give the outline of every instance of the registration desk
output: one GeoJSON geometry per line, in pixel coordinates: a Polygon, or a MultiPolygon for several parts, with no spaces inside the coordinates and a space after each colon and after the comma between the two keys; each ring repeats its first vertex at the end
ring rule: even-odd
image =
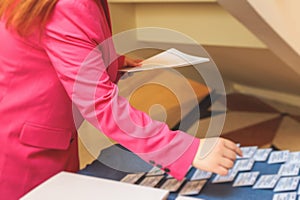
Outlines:
{"type": "MultiPolygon", "coordinates": [[[[160,199],[175,200],[179,197],[178,192],[182,187],[177,192],[169,192],[159,188],[167,178],[166,173],[164,178],[155,188],[147,187],[142,187],[137,184],[131,184],[118,182],[129,173],[146,172],[150,170],[152,166],[142,160],[132,153],[118,145],[114,145],[103,150],[99,155],[98,159],[76,174],[80,178],[71,176],[67,174],[57,177],[53,180],[50,179],[50,190],[48,181],[48,188],[42,184],[30,193],[25,196],[22,200],[49,199],[71,199],[96,199],[104,199],[131,199],[129,200],[142,199],[156,200],[160,199]],[[49,198],[46,198],[46,193],[49,198]]],[[[215,176],[214,174],[206,183],[199,194],[186,197],[197,199],[219,200],[223,199],[238,200],[249,200],[272,199],[274,194],[273,190],[256,190],[251,187],[233,187],[232,182],[217,184],[213,184],[212,180],[215,176]]],[[[256,162],[251,171],[259,171],[260,175],[267,174],[276,174],[281,164],[268,164],[265,162],[256,162]]],[[[196,170],[192,167],[185,177],[187,182],[196,170]]]]}
{"type": "MultiPolygon", "coordinates": [[[[101,177],[110,178],[116,180],[120,180],[129,173],[113,169],[102,163],[110,165],[114,164],[114,167],[121,169],[123,164],[125,170],[133,169],[133,171],[138,172],[150,170],[153,167],[146,163],[133,154],[129,152],[129,154],[126,153],[122,154],[122,151],[119,151],[120,147],[117,145],[108,148],[102,151],[98,159],[84,169],[79,172],[81,174],[97,177],[101,177]],[[108,162],[107,158],[112,159],[108,162]],[[123,160],[127,160],[126,164],[123,160]]],[[[207,182],[201,192],[197,195],[189,196],[191,197],[200,199],[217,200],[221,200],[225,199],[232,200],[241,200],[239,199],[247,200],[272,199],[274,193],[273,190],[255,190],[250,187],[232,187],[233,182],[227,183],[213,184],[212,181],[215,175],[213,175],[207,182]]],[[[250,171],[259,171],[260,175],[269,174],[276,174],[281,164],[274,164],[270,165],[265,162],[256,162],[252,170],[250,171]]],[[[178,196],[178,192],[169,193],[168,200],[174,200],[178,196]]],[[[188,179],[192,176],[196,169],[191,168],[186,177],[188,181],[188,179]]]]}

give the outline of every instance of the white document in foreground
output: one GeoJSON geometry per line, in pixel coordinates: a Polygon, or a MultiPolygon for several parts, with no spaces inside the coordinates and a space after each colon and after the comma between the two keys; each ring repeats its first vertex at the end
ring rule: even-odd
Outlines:
{"type": "Polygon", "coordinates": [[[166,190],[156,189],[148,187],[144,187],[136,185],[125,183],[104,179],[92,177],[88,176],[65,172],[61,172],[46,181],[21,198],[21,200],[39,200],[70,199],[74,200],[91,199],[101,199],[118,200],[122,199],[139,200],[163,200],[167,198],[169,192],[166,190]]]}
{"type": "Polygon", "coordinates": [[[140,67],[129,68],[125,68],[118,71],[128,72],[132,72],[143,71],[148,70],[165,68],[180,67],[198,64],[201,63],[209,62],[209,58],[199,57],[186,54],[176,49],[172,48],[170,49],[165,51],[161,53],[147,59],[142,62],[142,66],[140,67]]]}

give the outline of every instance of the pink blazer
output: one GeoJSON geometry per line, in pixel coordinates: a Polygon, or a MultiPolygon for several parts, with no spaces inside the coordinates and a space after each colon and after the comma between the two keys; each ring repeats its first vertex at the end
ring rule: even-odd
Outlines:
{"type": "Polygon", "coordinates": [[[108,136],[134,152],[146,161],[161,168],[175,177],[179,179],[183,178],[192,162],[199,144],[199,140],[180,131],[170,131],[166,124],[152,120],[145,114],[131,107],[125,98],[118,96],[118,88],[116,84],[118,77],[117,69],[123,61],[122,57],[118,58],[112,44],[102,46],[98,51],[92,50],[98,45],[111,36],[111,32],[107,2],[103,0],[100,6],[92,0],[59,0],[50,19],[41,35],[36,33],[24,38],[17,35],[14,31],[6,29],[4,20],[0,22],[0,145],[0,197],[4,199],[17,199],[48,178],[62,170],[74,172],[78,171],[77,133],[74,121],[76,116],[73,111],[78,109],[83,117],[108,136]],[[96,59],[86,60],[89,55],[96,59]]]}

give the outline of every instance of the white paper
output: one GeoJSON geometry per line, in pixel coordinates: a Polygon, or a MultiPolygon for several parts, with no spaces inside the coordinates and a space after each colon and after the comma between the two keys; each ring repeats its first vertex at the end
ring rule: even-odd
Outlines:
{"type": "Polygon", "coordinates": [[[246,158],[252,158],[258,148],[257,146],[251,146],[249,147],[242,147],[240,148],[243,154],[243,155],[242,157],[238,156],[237,155],[237,159],[246,158]]]}
{"type": "Polygon", "coordinates": [[[180,67],[192,65],[207,62],[209,62],[209,58],[199,57],[186,54],[176,49],[172,48],[170,49],[165,51],[161,53],[147,59],[142,62],[142,66],[140,67],[129,68],[125,68],[118,71],[128,72],[132,72],[143,71],[148,70],[165,68],[180,67]]]}
{"type": "Polygon", "coordinates": [[[260,176],[260,177],[253,187],[253,189],[273,189],[280,178],[280,175],[276,174],[277,175],[264,175],[260,176]]]}
{"type": "Polygon", "coordinates": [[[297,195],[296,192],[289,192],[285,193],[278,193],[273,195],[273,200],[295,200],[297,199],[297,195]]]}
{"type": "Polygon", "coordinates": [[[257,178],[258,177],[260,172],[246,172],[244,173],[240,173],[236,179],[233,185],[233,187],[250,186],[252,186],[255,182],[257,178]]]}
{"type": "Polygon", "coordinates": [[[270,164],[283,163],[287,161],[289,157],[289,151],[287,150],[283,150],[285,151],[273,151],[270,155],[268,160],[268,164],[270,164]]]}
{"type": "Polygon", "coordinates": [[[255,162],[254,159],[244,159],[240,160],[237,160],[234,166],[234,170],[235,169],[239,171],[250,171],[252,169],[255,162]]]}
{"type": "Polygon", "coordinates": [[[214,179],[213,178],[212,183],[218,183],[231,182],[233,181],[238,172],[238,171],[234,169],[230,169],[227,175],[226,176],[216,175],[214,179]]]}
{"type": "Polygon", "coordinates": [[[282,164],[278,172],[279,175],[284,176],[297,176],[299,173],[299,164],[297,163],[292,163],[290,164],[282,164]]]}
{"type": "Polygon", "coordinates": [[[194,174],[193,175],[190,180],[200,180],[209,179],[212,175],[212,173],[211,172],[207,172],[202,170],[196,170],[194,174]]]}
{"type": "Polygon", "coordinates": [[[274,190],[276,192],[290,191],[295,190],[297,189],[299,181],[299,177],[298,176],[296,177],[284,177],[279,180],[274,190]]]}
{"type": "Polygon", "coordinates": [[[204,200],[197,197],[195,198],[193,197],[183,196],[179,195],[180,196],[176,196],[178,197],[174,200],[204,200]]]}
{"type": "Polygon", "coordinates": [[[109,199],[116,199],[145,200],[161,200],[166,199],[169,193],[167,190],[163,190],[156,188],[144,187],[132,184],[123,183],[121,182],[98,178],[88,176],[65,172],[61,172],[46,181],[21,198],[23,200],[44,200],[65,199],[80,200],[85,199],[94,198],[109,199]]]}
{"type": "Polygon", "coordinates": [[[272,150],[271,148],[268,148],[264,149],[258,149],[254,155],[253,157],[255,161],[261,162],[266,161],[268,157],[272,150]]]}

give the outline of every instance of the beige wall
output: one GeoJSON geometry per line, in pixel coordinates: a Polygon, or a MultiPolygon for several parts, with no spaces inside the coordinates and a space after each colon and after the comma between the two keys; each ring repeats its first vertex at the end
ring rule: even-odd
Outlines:
{"type": "MultiPolygon", "coordinates": [[[[225,9],[215,1],[196,0],[192,1],[174,0],[164,1],[146,0],[111,0],[110,2],[114,28],[115,33],[136,27],[147,27],[152,26],[172,29],[183,33],[191,37],[204,46],[217,64],[222,74],[224,79],[243,85],[296,95],[300,95],[300,91],[298,89],[300,85],[300,77],[291,66],[287,62],[293,59],[288,59],[280,56],[266,45],[266,43],[257,37],[255,32],[249,30],[245,23],[239,19],[234,17],[225,9]]],[[[298,14],[295,8],[280,6],[271,5],[270,13],[284,15],[281,24],[288,19],[286,15],[291,12],[296,12],[297,14],[289,14],[294,19],[290,22],[290,26],[293,26],[298,14]]],[[[146,35],[138,36],[138,40],[150,42],[167,42],[172,43],[178,41],[160,41],[159,36],[155,41],[146,35]]],[[[262,12],[266,13],[267,1],[263,1],[260,8],[262,12]]],[[[260,1],[249,1],[250,3],[259,7],[260,1]]],[[[237,1],[225,0],[231,2],[233,6],[237,1]]],[[[297,36],[293,33],[289,33],[288,38],[291,38],[293,34],[297,36]]],[[[267,18],[273,19],[269,15],[265,14],[267,18]]],[[[280,27],[280,23],[272,25],[280,27]]],[[[271,1],[274,2],[283,2],[281,1],[271,1]]],[[[246,2],[247,0],[240,1],[246,2]]]]}
{"type": "MultiPolygon", "coordinates": [[[[123,30],[138,27],[160,27],[167,28],[178,31],[191,37],[201,44],[208,45],[237,46],[244,47],[242,46],[264,48],[266,46],[261,42],[237,20],[216,3],[195,3],[191,2],[187,3],[166,3],[164,1],[159,3],[111,3],[112,17],[114,32],[117,33],[123,30]]],[[[148,37],[140,37],[139,40],[148,41],[148,37]]],[[[175,40],[170,40],[164,42],[178,42],[175,40]]],[[[158,37],[157,40],[152,42],[161,42],[158,37]]]]}
{"type": "Polygon", "coordinates": [[[300,55],[300,21],[299,23],[300,15],[299,9],[300,7],[300,0],[283,0],[285,1],[279,0],[268,1],[254,0],[247,0],[252,6],[267,22],[276,32],[278,34],[283,38],[284,38],[287,43],[300,55]]]}
{"type": "Polygon", "coordinates": [[[238,1],[230,0],[217,0],[221,5],[236,18],[262,41],[264,42],[268,49],[284,62],[285,66],[282,67],[290,69],[300,77],[300,51],[299,53],[300,45],[300,38],[298,37],[300,28],[298,21],[300,14],[297,10],[300,4],[300,1],[291,0],[281,1],[277,0],[269,1],[243,0],[238,1]]]}

